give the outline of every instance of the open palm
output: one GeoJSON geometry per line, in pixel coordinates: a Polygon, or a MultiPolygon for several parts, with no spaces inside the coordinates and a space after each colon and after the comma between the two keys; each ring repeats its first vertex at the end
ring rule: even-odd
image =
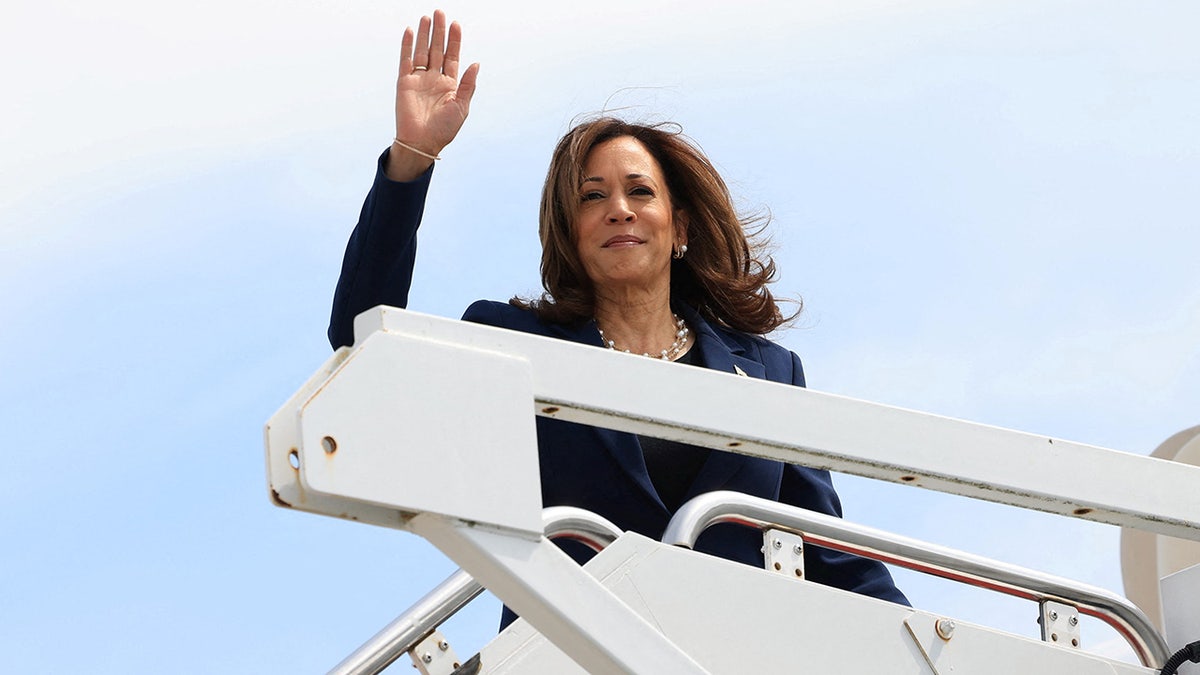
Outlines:
{"type": "MultiPolygon", "coordinates": [[[[457,22],[451,23],[447,30],[445,14],[439,10],[431,17],[423,17],[415,34],[411,27],[406,29],[402,40],[400,64],[396,92],[396,139],[402,146],[393,146],[393,156],[407,149],[409,154],[425,160],[422,170],[428,166],[428,157],[435,156],[456,137],[468,114],[479,68],[478,64],[470,65],[459,80],[461,28],[457,22]]],[[[396,156],[395,167],[403,165],[419,166],[423,163],[411,156],[396,156]]],[[[389,176],[393,173],[393,163],[389,162],[389,176]]]]}

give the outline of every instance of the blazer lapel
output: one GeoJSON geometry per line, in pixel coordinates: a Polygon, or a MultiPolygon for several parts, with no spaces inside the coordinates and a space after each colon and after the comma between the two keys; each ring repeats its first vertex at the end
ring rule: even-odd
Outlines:
{"type": "MultiPolygon", "coordinates": [[[[765,380],[765,367],[759,362],[744,356],[744,349],[734,341],[725,338],[696,312],[686,305],[673,307],[687,322],[692,329],[695,341],[693,348],[697,350],[701,361],[706,369],[765,380]]],[[[632,481],[654,503],[666,510],[649,477],[640,443],[635,435],[603,429],[598,431],[598,436],[606,449],[632,481]]],[[[688,491],[686,499],[701,493],[720,489],[752,459],[736,453],[713,450],[688,491]]],[[[558,337],[583,344],[604,346],[594,320],[569,326],[555,326],[558,337]]],[[[712,391],[708,396],[722,396],[721,391],[712,391]]]]}
{"type": "MultiPolygon", "coordinates": [[[[663,504],[649,477],[641,445],[636,435],[609,429],[597,429],[597,436],[606,450],[632,481],[652,503],[656,503],[665,514],[667,510],[663,504]]],[[[594,320],[569,326],[556,326],[557,336],[578,343],[603,347],[604,344],[594,320]]]]}
{"type": "Polygon", "coordinates": [[[765,367],[760,363],[744,356],[744,349],[735,342],[726,339],[696,312],[686,305],[679,305],[676,310],[694,331],[696,343],[694,348],[699,350],[702,361],[707,369],[761,379],[765,379],[765,367]]]}
{"type": "MultiPolygon", "coordinates": [[[[677,310],[686,319],[696,335],[695,349],[698,349],[704,367],[711,370],[765,380],[765,367],[757,361],[745,357],[743,348],[735,342],[726,339],[706,321],[689,307],[681,306],[677,310]]],[[[722,488],[750,460],[745,455],[713,449],[689,490],[685,500],[702,493],[722,488]]],[[[718,397],[723,395],[722,390],[713,390],[706,395],[718,397]]]]}

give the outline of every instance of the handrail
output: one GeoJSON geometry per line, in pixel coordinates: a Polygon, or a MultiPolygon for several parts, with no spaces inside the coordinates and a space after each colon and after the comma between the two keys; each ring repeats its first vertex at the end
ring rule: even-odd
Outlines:
{"type": "Polygon", "coordinates": [[[1165,641],[1140,609],[1124,598],[1104,589],[848,522],[835,517],[735,492],[717,491],[698,496],[683,505],[671,520],[662,538],[663,543],[690,548],[705,529],[714,524],[730,522],[761,528],[770,527],[793,531],[812,544],[866,557],[933,575],[1035,601],[1053,600],[1076,606],[1080,612],[1104,621],[1125,638],[1146,667],[1160,668],[1169,656],[1165,641]]]}
{"type": "MultiPolygon", "coordinates": [[[[367,357],[429,381],[409,403],[415,405],[436,395],[437,406],[461,398],[441,376],[402,359],[400,355],[453,353],[480,359],[480,368],[505,368],[515,359],[529,375],[488,381],[485,389],[504,402],[532,396],[537,415],[810,467],[819,468],[1191,540],[1200,541],[1200,521],[1193,496],[1200,468],[1040,435],[999,428],[701,368],[679,369],[657,360],[640,359],[567,341],[381,306],[365,311],[355,319],[356,346],[337,352],[271,419],[268,426],[269,483],[273,501],[282,506],[396,528],[395,510],[420,512],[422,491],[395,483],[396,497],[415,502],[380,505],[379,500],[336,497],[311,488],[311,483],[355,486],[356,476],[325,473],[335,463],[310,461],[302,472],[293,466],[292,452],[315,458],[325,454],[301,433],[300,420],[319,409],[337,413],[336,432],[366,433],[368,427],[390,434],[391,408],[360,410],[361,401],[346,399],[353,416],[338,407],[344,396],[377,380],[360,377],[355,365],[367,357]],[[1129,490],[1126,477],[1135,474],[1157,490],[1129,490]],[[667,392],[722,392],[722,396],[666,396],[667,392]],[[345,394],[333,394],[327,385],[338,380],[351,389],[345,394]],[[1091,467],[1085,480],[1078,479],[1080,467],[1091,467]]],[[[366,474],[425,476],[411,462],[434,453],[402,459],[390,451],[361,460],[366,474]]],[[[446,447],[483,446],[462,429],[477,429],[480,424],[445,428],[438,438],[446,447]]],[[[521,509],[505,509],[503,523],[513,527],[521,509]]],[[[473,512],[450,514],[478,522],[495,522],[473,512]]],[[[486,474],[479,479],[482,486],[510,485],[486,474]]],[[[526,425],[509,440],[525,445],[526,425]]],[[[489,430],[486,447],[505,445],[489,430]]],[[[537,496],[536,476],[522,497],[537,496]]],[[[534,463],[537,458],[513,454],[523,462],[534,463]]],[[[527,529],[538,529],[534,514],[527,529]]],[[[432,459],[428,471],[441,469],[432,459]]]]}
{"type": "MultiPolygon", "coordinates": [[[[458,569],[451,575],[330,670],[328,675],[374,675],[381,672],[402,655],[422,641],[438,627],[479,595],[485,589],[464,570],[458,569]]],[[[573,507],[555,506],[543,509],[542,516],[546,537],[553,539],[564,538],[580,541],[598,552],[621,535],[622,531],[606,519],[589,511],[573,507]]]]}
{"type": "MultiPolygon", "coordinates": [[[[526,414],[531,394],[537,415],[695,444],[719,450],[853,474],[1200,541],[1200,523],[1190,488],[1200,480],[1200,468],[875,404],[704,369],[684,369],[549,338],[378,307],[356,317],[356,347],[337,351],[271,419],[267,427],[269,490],[276,505],[405,530],[413,524],[397,513],[434,513],[429,530],[439,535],[453,531],[452,520],[489,526],[474,532],[521,531],[527,539],[539,531],[536,468],[536,440],[528,423],[501,424],[526,414]],[[429,381],[412,399],[416,417],[440,427],[436,436],[406,424],[396,425],[391,397],[378,395],[379,383],[411,380],[429,381]],[[442,359],[457,365],[466,357],[480,372],[514,377],[486,377],[488,395],[463,403],[461,385],[444,381],[442,359]],[[445,471],[439,448],[453,448],[473,470],[459,474],[445,471]],[[441,424],[449,404],[460,414],[487,415],[488,424],[441,424]],[[1152,492],[1127,490],[1127,475],[1135,474],[1160,488],[1152,492]],[[718,388],[725,395],[688,397],[683,403],[663,391],[706,391],[718,388]],[[334,442],[364,451],[334,453],[334,442]],[[408,455],[391,450],[405,444],[421,450],[408,455]],[[1100,467],[1080,480],[1076,468],[1100,467]],[[487,430],[485,443],[466,431],[487,430]]],[[[812,541],[1029,598],[1049,595],[948,569],[810,534],[812,541]]],[[[580,639],[612,654],[621,643],[602,626],[588,635],[574,618],[590,616],[584,603],[563,603],[570,622],[558,637],[580,639]]],[[[1139,610],[1120,632],[1137,647],[1143,663],[1158,656],[1161,635],[1140,635],[1139,610]]],[[[494,565],[474,547],[475,559],[459,555],[472,569],[494,571],[506,583],[523,580],[524,568],[494,565]]],[[[548,613],[555,603],[548,585],[526,593],[527,602],[548,613]]],[[[669,641],[658,641],[662,653],[676,653],[669,641]]],[[[614,609],[613,615],[628,616],[627,607],[614,609]]],[[[743,516],[730,518],[757,525],[743,516]]]]}
{"type": "Polygon", "coordinates": [[[551,539],[567,538],[576,540],[587,545],[598,552],[610,544],[622,535],[623,531],[610,521],[595,513],[584,509],[566,506],[551,506],[543,509],[542,513],[545,536],[551,539]]]}

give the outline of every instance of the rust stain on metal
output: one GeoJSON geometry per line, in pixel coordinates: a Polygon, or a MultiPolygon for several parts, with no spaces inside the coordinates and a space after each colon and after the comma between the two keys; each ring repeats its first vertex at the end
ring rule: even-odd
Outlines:
{"type": "Polygon", "coordinates": [[[559,412],[560,408],[556,406],[550,406],[543,408],[541,412],[545,414],[553,414],[559,412]]]}
{"type": "Polygon", "coordinates": [[[739,441],[734,441],[727,444],[727,447],[734,448],[739,447],[743,444],[739,441]]]}
{"type": "Polygon", "coordinates": [[[1092,512],[1093,510],[1092,508],[1088,508],[1084,507],[1085,508],[1078,508],[1073,511],[1073,514],[1079,516],[1086,515],[1092,512]]]}
{"type": "Polygon", "coordinates": [[[272,501],[278,506],[288,508],[292,508],[292,505],[281,499],[279,494],[274,488],[270,489],[272,501]]]}
{"type": "Polygon", "coordinates": [[[917,478],[916,476],[908,475],[903,475],[905,476],[901,476],[900,480],[904,482],[912,482],[918,479],[917,478]]]}

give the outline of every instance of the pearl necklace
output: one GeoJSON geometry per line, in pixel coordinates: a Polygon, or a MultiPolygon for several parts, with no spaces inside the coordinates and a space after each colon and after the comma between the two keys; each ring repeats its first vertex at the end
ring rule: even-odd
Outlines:
{"type": "MultiPolygon", "coordinates": [[[[658,358],[662,360],[672,361],[676,359],[688,343],[688,336],[690,332],[683,318],[672,312],[676,327],[675,340],[669,348],[661,351],[659,356],[652,356],[648,353],[642,352],[642,356],[650,358],[658,358]]],[[[631,353],[629,349],[622,349],[616,346],[614,341],[607,338],[597,322],[597,329],[604,345],[611,350],[631,353]]]]}

